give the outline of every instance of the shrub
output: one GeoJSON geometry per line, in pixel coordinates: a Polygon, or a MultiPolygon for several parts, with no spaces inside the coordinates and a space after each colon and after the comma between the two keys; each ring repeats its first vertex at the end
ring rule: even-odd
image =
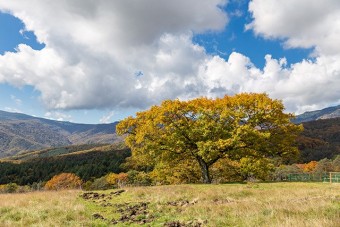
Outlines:
{"type": "Polygon", "coordinates": [[[130,185],[139,186],[147,186],[152,184],[152,180],[149,174],[142,171],[139,171],[131,170],[127,172],[127,176],[128,182],[130,185]]]}
{"type": "Polygon", "coordinates": [[[110,173],[106,175],[106,180],[110,185],[118,187],[122,187],[125,186],[128,181],[128,174],[126,173],[121,173],[117,174],[113,173],[110,173]]]}
{"type": "Polygon", "coordinates": [[[112,188],[112,185],[107,182],[106,176],[105,176],[98,178],[93,181],[94,182],[89,181],[85,183],[85,185],[84,189],[87,190],[104,190],[112,188]]]}
{"type": "Polygon", "coordinates": [[[80,188],[82,184],[82,180],[76,175],[72,173],[62,173],[53,177],[46,183],[45,188],[45,189],[50,190],[72,189],[80,188]]]}

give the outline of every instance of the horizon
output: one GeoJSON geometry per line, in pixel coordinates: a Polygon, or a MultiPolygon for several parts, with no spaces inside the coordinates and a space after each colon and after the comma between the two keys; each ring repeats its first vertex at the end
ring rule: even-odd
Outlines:
{"type": "Polygon", "coordinates": [[[159,104],[162,100],[179,98],[185,100],[203,96],[213,98],[245,92],[267,93],[271,98],[282,100],[288,112],[298,114],[340,105],[340,48],[336,40],[340,40],[340,31],[337,25],[340,21],[340,3],[336,0],[317,1],[303,0],[298,2],[280,0],[273,4],[266,0],[255,0],[171,1],[114,2],[105,0],[95,3],[91,1],[71,2],[56,2],[49,4],[42,0],[37,0],[33,8],[26,0],[0,2],[0,109],[7,112],[16,112],[47,119],[86,124],[112,123],[159,104]]]}

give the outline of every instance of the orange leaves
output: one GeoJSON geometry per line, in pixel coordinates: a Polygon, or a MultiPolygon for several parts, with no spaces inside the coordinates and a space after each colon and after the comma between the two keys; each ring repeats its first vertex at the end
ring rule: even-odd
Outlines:
{"type": "Polygon", "coordinates": [[[301,164],[296,164],[296,166],[302,170],[304,172],[309,172],[307,173],[313,172],[314,172],[314,171],[318,165],[318,162],[316,161],[310,161],[309,163],[301,164]]]}
{"type": "Polygon", "coordinates": [[[118,187],[122,187],[121,186],[126,184],[128,180],[128,174],[123,172],[118,174],[114,173],[110,173],[106,175],[106,181],[111,185],[117,185],[118,187]]]}
{"type": "Polygon", "coordinates": [[[72,173],[61,173],[51,178],[45,185],[45,189],[50,190],[73,189],[80,188],[82,184],[82,180],[76,175],[72,173]]]}

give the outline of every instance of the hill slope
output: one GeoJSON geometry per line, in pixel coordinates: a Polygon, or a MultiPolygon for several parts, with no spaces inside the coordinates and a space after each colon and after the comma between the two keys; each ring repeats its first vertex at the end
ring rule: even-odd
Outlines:
{"type": "Polygon", "coordinates": [[[301,152],[301,162],[308,162],[313,160],[317,161],[324,158],[333,158],[337,155],[340,155],[340,118],[334,118],[330,119],[324,119],[313,121],[303,123],[304,129],[303,133],[298,139],[299,148],[301,152]]]}
{"type": "Polygon", "coordinates": [[[32,184],[33,182],[47,181],[53,176],[63,172],[70,172],[76,174],[86,181],[91,179],[100,177],[110,172],[118,172],[122,171],[120,166],[124,161],[126,157],[130,156],[131,152],[121,143],[103,146],[89,145],[71,146],[46,149],[22,154],[0,159],[0,184],[6,184],[12,182],[22,185],[32,184]]]}
{"type": "Polygon", "coordinates": [[[115,134],[115,127],[117,122],[109,124],[79,124],[68,122],[57,121],[33,117],[28,115],[17,113],[11,113],[3,111],[0,111],[0,157],[10,156],[18,153],[22,151],[42,149],[44,148],[62,146],[76,144],[103,144],[112,143],[121,139],[115,134]]]}
{"type": "Polygon", "coordinates": [[[324,119],[329,119],[336,118],[340,117],[340,105],[337,105],[339,106],[325,108],[325,109],[307,112],[304,113],[300,115],[296,116],[296,119],[294,119],[294,123],[299,123],[317,120],[324,119]]]}

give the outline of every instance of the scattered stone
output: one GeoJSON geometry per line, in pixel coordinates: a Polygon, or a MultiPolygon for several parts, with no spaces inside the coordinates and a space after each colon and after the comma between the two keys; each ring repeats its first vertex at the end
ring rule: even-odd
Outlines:
{"type": "Polygon", "coordinates": [[[199,219],[199,220],[190,221],[186,222],[181,222],[177,220],[178,221],[171,221],[164,223],[164,226],[167,227],[203,227],[206,223],[207,225],[207,221],[206,220],[204,221],[199,219]]]}
{"type": "Polygon", "coordinates": [[[105,194],[101,194],[94,192],[86,192],[82,194],[81,197],[86,200],[91,200],[89,199],[95,200],[100,199],[105,197],[105,194]]]}
{"type": "Polygon", "coordinates": [[[123,193],[124,192],[126,191],[122,189],[123,190],[114,191],[116,192],[111,192],[110,195],[114,195],[117,196],[123,193]]]}
{"type": "Polygon", "coordinates": [[[121,215],[121,217],[117,220],[112,220],[111,222],[112,224],[125,223],[130,223],[143,224],[152,222],[154,218],[153,216],[149,214],[148,209],[148,202],[141,202],[136,204],[126,203],[120,204],[116,204],[117,210],[121,215]]]}
{"type": "Polygon", "coordinates": [[[92,216],[93,218],[98,219],[105,220],[105,218],[101,215],[97,213],[94,213],[92,216]]]}
{"type": "Polygon", "coordinates": [[[171,222],[167,222],[163,225],[166,227],[180,227],[185,226],[185,224],[180,222],[181,221],[169,221],[171,222]]]}
{"type": "Polygon", "coordinates": [[[190,204],[194,204],[198,203],[199,199],[198,201],[198,198],[195,198],[194,200],[190,202],[190,204]]]}
{"type": "Polygon", "coordinates": [[[212,201],[216,204],[223,204],[235,202],[231,199],[225,198],[227,199],[215,199],[212,201]]]}
{"type": "Polygon", "coordinates": [[[187,200],[186,200],[170,201],[166,203],[167,205],[176,206],[180,206],[184,207],[189,205],[193,205],[197,203],[198,203],[198,199],[194,199],[194,200],[190,202],[187,200]]]}

